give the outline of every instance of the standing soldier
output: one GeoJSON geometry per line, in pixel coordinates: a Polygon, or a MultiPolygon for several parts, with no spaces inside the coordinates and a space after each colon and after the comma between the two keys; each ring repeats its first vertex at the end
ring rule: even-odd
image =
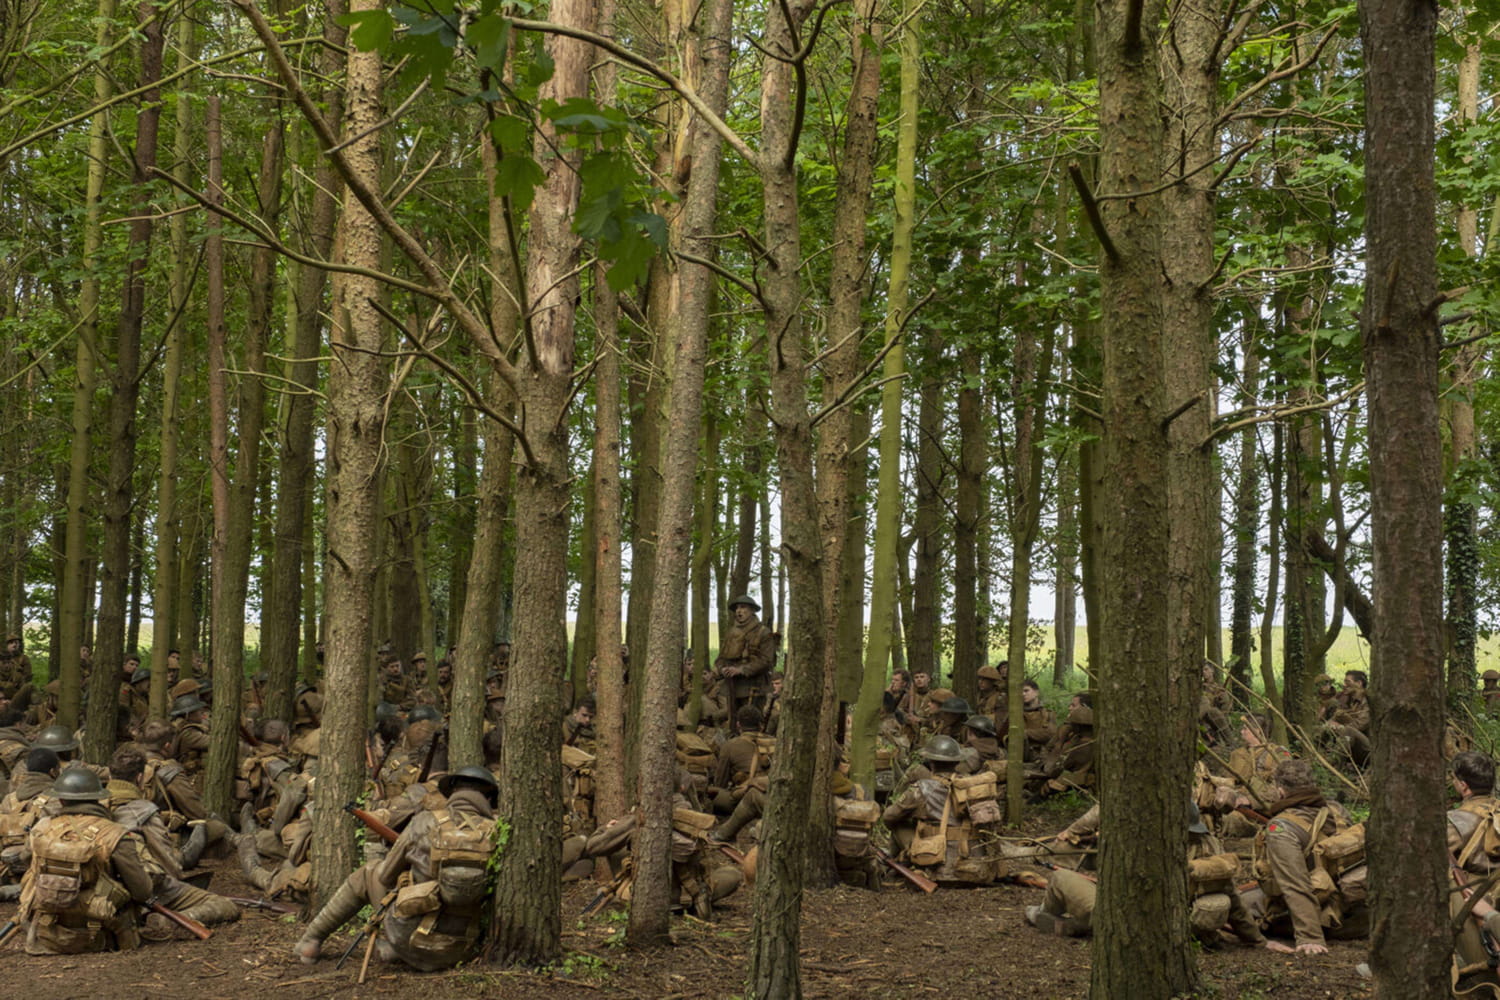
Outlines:
{"type": "Polygon", "coordinates": [[[771,630],[758,619],[759,606],[749,595],[742,595],[731,601],[730,608],[735,620],[727,634],[715,663],[715,669],[719,676],[728,680],[732,714],[740,706],[752,703],[762,710],[769,685],[766,676],[773,665],[775,653],[775,641],[771,630]]]}

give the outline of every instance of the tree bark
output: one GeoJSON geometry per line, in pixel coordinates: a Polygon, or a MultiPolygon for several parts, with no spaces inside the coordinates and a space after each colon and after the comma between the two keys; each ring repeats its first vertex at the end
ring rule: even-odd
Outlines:
{"type": "Polygon", "coordinates": [[[116,324],[116,347],[109,407],[109,459],[104,504],[100,599],[95,651],[95,669],[89,685],[90,697],[81,752],[90,762],[105,763],[114,748],[119,689],[118,673],[122,665],[130,549],[131,514],[134,496],[136,412],[140,380],[140,344],[146,293],[146,274],[153,228],[149,181],[156,162],[160,108],[158,82],[161,76],[164,39],[161,12],[148,0],[137,8],[143,26],[140,50],[141,102],[137,114],[131,178],[134,196],[120,312],[116,324]]]}
{"type": "MultiPolygon", "coordinates": [[[[355,865],[354,821],[341,811],[344,804],[359,795],[365,776],[362,752],[370,674],[371,618],[377,558],[385,412],[386,363],[381,354],[385,328],[376,306],[381,290],[376,281],[361,274],[338,274],[334,281],[328,397],[327,497],[326,668],[324,692],[339,694],[326,699],[322,720],[320,770],[314,793],[314,811],[323,818],[313,833],[311,856],[316,877],[316,901],[326,903],[355,865]]],[[[381,63],[379,54],[350,48],[347,54],[343,134],[352,143],[344,152],[352,174],[366,185],[379,186],[381,155],[377,125],[382,118],[381,63]]],[[[356,267],[379,268],[382,236],[375,218],[345,183],[337,242],[341,263],[356,267]]],[[[352,0],[351,14],[380,8],[379,0],[352,0]]]]}
{"type": "MultiPolygon", "coordinates": [[[[683,254],[707,260],[716,256],[712,236],[716,214],[722,138],[697,117],[687,122],[674,155],[672,177],[690,174],[679,213],[668,221],[679,263],[666,272],[666,302],[672,348],[667,374],[668,417],[664,425],[661,505],[658,513],[650,627],[641,704],[638,796],[641,812],[633,850],[636,867],[627,937],[636,948],[670,941],[670,907],[675,901],[671,870],[672,812],[677,774],[674,733],[686,625],[685,614],[707,346],[714,277],[708,267],[680,259],[683,254]]],[[[731,53],[728,37],[732,20],[732,0],[714,0],[698,25],[695,5],[674,2],[664,5],[669,48],[679,52],[686,80],[718,115],[726,104],[731,53]]]]}
{"type": "MultiPolygon", "coordinates": [[[[1151,582],[1167,578],[1170,550],[1168,507],[1162,488],[1170,469],[1163,422],[1168,412],[1165,378],[1160,195],[1136,195],[1099,204],[1104,245],[1100,268],[1104,363],[1104,548],[1101,566],[1103,630],[1096,712],[1101,815],[1099,907],[1095,910],[1091,997],[1166,998],[1194,993],[1198,983],[1187,923],[1185,796],[1192,763],[1196,704],[1186,701],[1190,688],[1172,663],[1163,669],[1161,652],[1171,648],[1171,611],[1165,589],[1151,582]]],[[[1160,0],[1096,4],[1096,45],[1099,64],[1100,190],[1110,196],[1158,187],[1163,133],[1157,39],[1164,12],[1160,0]]]]}
{"type": "MultiPolygon", "coordinates": [[[[1235,495],[1234,552],[1231,591],[1231,639],[1230,676],[1240,685],[1249,686],[1254,649],[1254,609],[1257,581],[1260,493],[1260,471],[1256,428],[1252,426],[1241,432],[1237,465],[1235,495]]],[[[1257,398],[1260,382],[1260,354],[1257,339],[1252,332],[1254,325],[1247,321],[1244,336],[1240,404],[1252,405],[1257,398]]],[[[1231,692],[1238,698],[1243,694],[1237,685],[1231,692]]]]}
{"type": "Polygon", "coordinates": [[[1366,255],[1364,300],[1361,314],[1369,419],[1375,631],[1372,642],[1371,690],[1374,783],[1367,841],[1372,883],[1371,961],[1377,998],[1435,998],[1449,996],[1448,970],[1453,939],[1446,895],[1443,667],[1442,469],[1438,406],[1437,246],[1434,165],[1435,5],[1408,0],[1363,0],[1359,6],[1366,75],[1366,255]]]}

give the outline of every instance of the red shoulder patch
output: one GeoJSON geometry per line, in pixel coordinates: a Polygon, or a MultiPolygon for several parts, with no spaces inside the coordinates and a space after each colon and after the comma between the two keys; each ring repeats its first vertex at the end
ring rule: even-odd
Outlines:
{"type": "Polygon", "coordinates": [[[1269,823],[1266,828],[1268,832],[1273,832],[1278,831],[1279,827],[1277,822],[1273,820],[1269,823]]]}

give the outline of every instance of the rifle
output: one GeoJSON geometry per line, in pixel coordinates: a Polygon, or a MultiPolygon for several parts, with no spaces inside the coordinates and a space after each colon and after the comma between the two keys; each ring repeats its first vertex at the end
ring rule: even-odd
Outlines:
{"type": "Polygon", "coordinates": [[[1235,807],[1234,811],[1240,814],[1253,822],[1263,826],[1270,822],[1270,818],[1247,805],[1235,807]]]}
{"type": "Polygon", "coordinates": [[[344,806],[344,810],[363,823],[370,831],[378,836],[387,844],[394,844],[399,837],[398,833],[367,811],[360,808],[353,802],[349,802],[344,806]]]}
{"type": "Polygon", "coordinates": [[[629,879],[633,872],[633,866],[627,863],[608,885],[600,889],[579,914],[584,917],[589,916],[601,909],[609,900],[615,896],[629,879]]]}
{"type": "Polygon", "coordinates": [[[263,745],[262,741],[256,738],[253,733],[243,720],[238,725],[239,734],[244,741],[253,748],[257,748],[263,745]]]}
{"type": "Polygon", "coordinates": [[[433,734],[423,766],[417,780],[418,784],[425,783],[429,778],[437,749],[441,740],[446,737],[446,729],[439,729],[433,734]]]}
{"type": "Polygon", "coordinates": [[[384,899],[381,904],[372,915],[356,938],[350,944],[336,964],[335,970],[341,969],[344,963],[354,951],[382,922],[384,916],[396,899],[397,893],[392,890],[384,899]]]}
{"type": "Polygon", "coordinates": [[[259,909],[281,914],[299,913],[302,907],[296,905],[261,899],[256,899],[247,897],[225,896],[224,898],[244,908],[259,909]]]}
{"type": "Polygon", "coordinates": [[[200,940],[208,940],[213,933],[200,922],[184,916],[164,906],[154,897],[143,904],[148,909],[162,915],[186,930],[200,940]]]}
{"type": "Polygon", "coordinates": [[[746,860],[746,855],[730,843],[724,842],[709,841],[710,846],[717,848],[725,854],[729,859],[742,866],[746,860]]]}
{"type": "Polygon", "coordinates": [[[895,872],[905,878],[912,884],[925,893],[931,893],[939,887],[936,882],[898,862],[882,849],[871,847],[874,856],[895,872]]]}
{"type": "Polygon", "coordinates": [[[1473,914],[1474,904],[1483,896],[1489,885],[1493,885],[1495,880],[1493,876],[1486,881],[1487,885],[1481,885],[1478,891],[1474,891],[1464,871],[1450,853],[1449,858],[1449,871],[1460,892],[1465,895],[1465,903],[1455,916],[1453,930],[1456,935],[1460,929],[1465,918],[1474,920],[1478,927],[1480,939],[1488,957],[1490,969],[1500,968],[1500,946],[1486,928],[1484,919],[1473,914]]]}
{"type": "Polygon", "coordinates": [[[10,938],[21,926],[18,918],[13,918],[0,928],[0,947],[2,947],[8,942],[10,938]]]}

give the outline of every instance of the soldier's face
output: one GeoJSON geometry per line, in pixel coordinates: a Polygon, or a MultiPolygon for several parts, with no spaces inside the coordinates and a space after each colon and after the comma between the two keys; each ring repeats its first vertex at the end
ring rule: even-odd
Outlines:
{"type": "Polygon", "coordinates": [[[6,643],[5,649],[7,654],[12,656],[16,654],[20,651],[20,641],[15,639],[9,639],[6,643]]]}
{"type": "Polygon", "coordinates": [[[928,673],[924,672],[917,672],[913,678],[915,687],[919,690],[924,690],[930,685],[930,677],[928,673]]]}
{"type": "Polygon", "coordinates": [[[1022,688],[1022,694],[1023,704],[1029,707],[1033,706],[1039,703],[1040,699],[1039,690],[1033,687],[1027,686],[1022,688]]]}
{"type": "Polygon", "coordinates": [[[402,672],[402,667],[400,661],[392,661],[386,665],[385,671],[387,676],[391,678],[399,678],[402,672]]]}
{"type": "Polygon", "coordinates": [[[579,706],[574,713],[574,718],[576,723],[582,726],[586,726],[591,725],[594,718],[594,711],[586,706],[579,706]]]}
{"type": "Polygon", "coordinates": [[[735,605],[734,612],[734,616],[736,624],[744,625],[749,622],[754,613],[748,605],[743,604],[735,605]]]}
{"type": "Polygon", "coordinates": [[[438,676],[440,683],[447,683],[451,681],[452,672],[451,667],[445,664],[439,667],[438,676]]]}

